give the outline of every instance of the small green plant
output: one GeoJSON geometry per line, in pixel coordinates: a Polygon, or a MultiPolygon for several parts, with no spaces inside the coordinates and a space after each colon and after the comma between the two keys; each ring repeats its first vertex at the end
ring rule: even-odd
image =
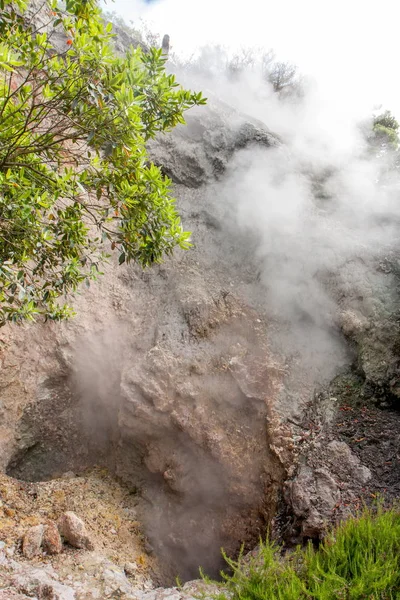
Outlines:
{"type": "Polygon", "coordinates": [[[305,548],[298,547],[295,551],[282,555],[279,547],[270,541],[262,542],[258,555],[245,561],[241,555],[237,562],[225,557],[231,573],[222,573],[221,593],[214,597],[218,600],[400,600],[400,513],[397,507],[385,511],[380,505],[376,511],[366,509],[360,516],[348,520],[340,525],[315,549],[311,543],[305,548]]]}
{"type": "Polygon", "coordinates": [[[170,130],[179,123],[184,123],[183,113],[190,107],[204,103],[201,93],[193,93],[178,86],[173,75],[166,74],[161,49],[152,48],[146,53],[132,47],[124,57],[117,56],[113,48],[112,25],[104,23],[96,0],[44,0],[40,5],[20,0],[0,0],[0,324],[35,319],[38,314],[53,319],[66,318],[72,311],[60,300],[82,283],[96,278],[110,249],[118,253],[120,264],[133,260],[144,266],[157,262],[178,247],[189,248],[189,233],[184,232],[171,195],[170,182],[149,159],[145,143],[159,132],[170,130]]]}

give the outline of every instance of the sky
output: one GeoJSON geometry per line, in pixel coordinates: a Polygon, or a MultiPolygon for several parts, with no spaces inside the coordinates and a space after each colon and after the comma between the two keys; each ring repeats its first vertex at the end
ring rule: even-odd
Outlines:
{"type": "Polygon", "coordinates": [[[392,0],[371,1],[367,0],[337,0],[333,2],[317,0],[277,0],[273,2],[262,0],[247,0],[243,3],[232,0],[202,0],[198,2],[183,0],[116,0],[112,2],[108,0],[105,9],[115,11],[128,22],[143,19],[153,32],[170,35],[172,51],[183,54],[190,54],[202,45],[216,43],[235,49],[245,46],[258,46],[275,49],[279,59],[292,62],[299,67],[300,72],[317,80],[324,92],[352,105],[360,107],[361,112],[366,112],[372,106],[381,104],[390,109],[400,118],[400,87],[399,44],[400,4],[392,0]]]}

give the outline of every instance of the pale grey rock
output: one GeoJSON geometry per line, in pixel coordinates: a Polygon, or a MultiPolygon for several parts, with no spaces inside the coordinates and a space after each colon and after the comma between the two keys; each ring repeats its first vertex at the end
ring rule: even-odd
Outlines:
{"type": "Polygon", "coordinates": [[[16,592],[9,588],[10,589],[6,589],[0,590],[0,600],[29,600],[29,597],[24,594],[20,594],[16,592]]]}
{"type": "Polygon", "coordinates": [[[105,597],[114,597],[118,594],[129,594],[132,590],[131,582],[127,577],[123,570],[113,565],[108,568],[104,569],[102,575],[102,579],[104,583],[104,591],[105,597]]]}
{"type": "Polygon", "coordinates": [[[138,569],[138,565],[136,563],[132,562],[126,562],[124,566],[124,570],[127,576],[135,577],[137,574],[138,569]]]}
{"type": "Polygon", "coordinates": [[[186,125],[179,125],[171,132],[149,143],[150,154],[154,162],[162,167],[164,171],[174,182],[196,188],[214,179],[222,176],[234,154],[239,150],[252,146],[269,148],[276,147],[280,144],[279,138],[275,135],[262,123],[239,113],[231,107],[219,101],[209,99],[207,107],[195,107],[185,115],[186,125]]]}
{"type": "Polygon", "coordinates": [[[11,580],[13,588],[31,597],[35,597],[39,600],[46,600],[49,598],[52,600],[76,600],[75,590],[71,586],[61,583],[55,579],[55,573],[51,574],[45,569],[33,568],[35,569],[19,569],[17,566],[16,571],[11,580]]]}
{"type": "Polygon", "coordinates": [[[301,521],[302,536],[312,538],[319,537],[324,531],[332,516],[332,511],[340,498],[340,491],[332,476],[326,470],[321,468],[314,470],[306,466],[301,466],[297,476],[289,485],[290,501],[294,513],[301,521]]]}
{"type": "MultiPolygon", "coordinates": [[[[222,592],[222,589],[212,584],[207,584],[200,580],[194,580],[184,584],[181,588],[171,587],[173,588],[159,588],[145,592],[135,592],[134,596],[135,600],[194,600],[199,597],[205,600],[211,599],[215,594],[222,592]]],[[[227,592],[227,596],[229,597],[229,592],[227,592]]]]}
{"type": "Polygon", "coordinates": [[[287,482],[285,492],[287,501],[297,519],[300,526],[302,537],[319,538],[323,536],[328,528],[335,520],[335,512],[342,498],[341,485],[346,492],[353,486],[360,486],[366,484],[371,477],[369,469],[361,464],[359,459],[344,442],[334,440],[327,443],[324,449],[316,443],[310,456],[312,456],[313,466],[305,464],[300,465],[294,478],[287,482]]]}
{"type": "Polygon", "coordinates": [[[327,449],[327,457],[332,469],[342,479],[353,479],[361,484],[367,483],[371,477],[371,473],[368,468],[361,464],[360,459],[354,454],[346,443],[335,440],[329,443],[327,449]]]}

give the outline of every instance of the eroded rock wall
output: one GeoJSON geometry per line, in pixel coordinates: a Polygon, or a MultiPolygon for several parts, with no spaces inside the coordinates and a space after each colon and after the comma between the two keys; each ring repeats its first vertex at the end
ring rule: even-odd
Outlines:
{"type": "Polygon", "coordinates": [[[140,488],[143,496],[143,517],[153,549],[170,563],[173,574],[179,571],[186,579],[196,575],[200,563],[215,571],[218,567],[221,546],[235,553],[243,541],[251,548],[274,514],[284,473],[282,459],[291,438],[274,406],[282,387],[284,372],[282,361],[269,347],[267,317],[249,301],[251,289],[257,287],[257,272],[244,251],[227,241],[201,184],[213,177],[212,168],[217,154],[226,160],[245,144],[277,144],[271,133],[237,115],[238,126],[228,127],[233,113],[206,108],[204,123],[194,114],[192,126],[202,128],[191,147],[197,147],[198,163],[209,165],[199,179],[177,132],[176,136],[153,147],[153,153],[162,156],[165,144],[181,151],[179,156],[164,158],[166,172],[174,172],[178,160],[180,179],[186,183],[175,187],[185,227],[193,231],[194,249],[144,273],[134,266],[108,267],[101,282],[78,295],[73,301],[79,316],[65,324],[48,323],[3,330],[3,434],[1,440],[2,469],[24,480],[47,480],[68,471],[79,472],[92,464],[106,466],[126,483],[140,488]],[[218,143],[218,134],[230,143],[218,143]]]}

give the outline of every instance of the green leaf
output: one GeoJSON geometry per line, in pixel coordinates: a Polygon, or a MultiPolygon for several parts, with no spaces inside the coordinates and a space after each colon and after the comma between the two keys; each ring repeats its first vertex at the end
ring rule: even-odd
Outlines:
{"type": "MultiPolygon", "coordinates": [[[[67,306],[58,304],[61,297],[101,273],[101,265],[110,258],[102,249],[106,240],[123,251],[119,255],[119,264],[133,260],[145,267],[159,261],[178,246],[189,248],[188,238],[182,230],[171,193],[171,183],[156,166],[150,164],[145,141],[185,120],[183,112],[201,101],[201,96],[178,87],[174,77],[165,73],[165,60],[160,49],[152,49],[148,54],[133,49],[122,57],[116,55],[112,43],[112,27],[104,24],[102,14],[94,0],[68,0],[62,12],[56,0],[49,0],[53,26],[65,31],[70,42],[68,52],[61,54],[49,35],[40,30],[32,34],[28,14],[24,14],[25,27],[21,29],[18,11],[10,10],[1,25],[0,62],[4,77],[0,82],[0,147],[2,155],[7,157],[7,166],[0,169],[0,206],[2,217],[7,225],[7,235],[0,245],[0,320],[18,323],[41,316],[48,319],[57,320],[70,317],[72,312],[67,306]],[[38,86],[40,73],[40,103],[33,102],[38,86]],[[7,73],[14,73],[12,90],[7,73]]],[[[22,1],[1,1],[3,6],[17,6],[22,13],[27,5],[22,1]]]]}

